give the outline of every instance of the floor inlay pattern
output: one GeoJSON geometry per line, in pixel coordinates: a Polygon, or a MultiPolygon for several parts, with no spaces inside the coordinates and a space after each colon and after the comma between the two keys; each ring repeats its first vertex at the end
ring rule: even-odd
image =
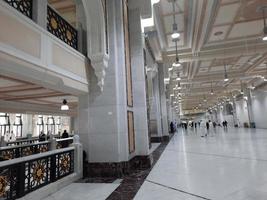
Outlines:
{"type": "Polygon", "coordinates": [[[148,175],[160,157],[169,142],[162,142],[159,146],[152,154],[153,159],[153,163],[151,168],[146,170],[134,170],[131,174],[124,177],[123,176],[123,180],[120,185],[107,199],[108,200],[132,200],[145,180],[148,175]]]}

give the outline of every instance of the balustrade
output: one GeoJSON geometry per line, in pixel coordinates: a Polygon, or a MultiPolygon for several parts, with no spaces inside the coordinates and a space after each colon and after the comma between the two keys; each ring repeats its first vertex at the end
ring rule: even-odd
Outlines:
{"type": "Polygon", "coordinates": [[[49,5],[47,8],[47,30],[54,35],[72,47],[77,50],[78,46],[77,47],[78,37],[77,39],[78,35],[77,30],[73,27],[52,8],[49,5]]]}
{"type": "MultiPolygon", "coordinates": [[[[23,157],[35,154],[46,152],[50,150],[49,148],[50,142],[51,141],[37,142],[38,141],[34,140],[36,142],[32,143],[33,140],[29,139],[31,140],[23,140],[22,143],[19,143],[19,141],[15,142],[12,143],[16,144],[20,144],[18,145],[17,145],[2,147],[0,149],[0,160],[8,160],[23,157]],[[28,141],[29,143],[26,142],[28,141]]],[[[57,149],[64,148],[68,146],[73,142],[73,138],[71,136],[70,138],[58,139],[56,140],[57,144],[56,147],[57,149]]]]}
{"type": "Polygon", "coordinates": [[[26,158],[21,158],[0,162],[0,199],[9,200],[19,198],[39,188],[56,181],[74,172],[74,151],[75,147],[71,147],[62,149],[35,155],[26,158]]]}
{"type": "Polygon", "coordinates": [[[33,8],[32,0],[3,0],[6,2],[11,6],[13,7],[26,16],[30,18],[32,18],[32,6],[33,8]]]}
{"type": "MultiPolygon", "coordinates": [[[[47,30],[55,36],[70,46],[77,50],[78,50],[78,31],[59,14],[52,7],[48,6],[47,7],[47,30]]],[[[11,6],[13,7],[26,16],[30,18],[32,18],[33,1],[31,0],[3,0],[6,2],[11,6]]]]}

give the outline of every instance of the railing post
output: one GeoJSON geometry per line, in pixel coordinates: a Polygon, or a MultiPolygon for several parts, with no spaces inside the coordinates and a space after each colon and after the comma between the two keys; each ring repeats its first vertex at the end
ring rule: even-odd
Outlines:
{"type": "Polygon", "coordinates": [[[69,146],[73,146],[75,147],[74,154],[74,171],[78,176],[82,177],[83,175],[83,151],[82,144],[80,142],[79,137],[78,135],[74,135],[73,138],[73,143],[69,146]]]}
{"type": "Polygon", "coordinates": [[[33,19],[38,25],[42,27],[46,30],[47,24],[47,0],[33,0],[33,4],[32,15],[33,19]]]}
{"type": "Polygon", "coordinates": [[[1,136],[1,140],[0,145],[1,147],[6,146],[6,142],[4,140],[4,136],[1,136]]]}
{"type": "Polygon", "coordinates": [[[49,147],[50,152],[52,150],[56,150],[57,148],[56,149],[57,143],[56,138],[54,138],[54,137],[51,133],[50,138],[49,142],[50,140],[49,147]]]}
{"type": "Polygon", "coordinates": [[[52,155],[51,158],[51,166],[50,171],[51,169],[50,173],[51,175],[50,179],[51,177],[51,182],[55,182],[56,180],[57,168],[56,163],[56,159],[57,159],[56,155],[52,155]]]}
{"type": "Polygon", "coordinates": [[[18,171],[17,169],[17,186],[16,190],[17,194],[17,197],[21,197],[25,195],[25,163],[23,162],[24,163],[20,163],[17,167],[18,171]]]}

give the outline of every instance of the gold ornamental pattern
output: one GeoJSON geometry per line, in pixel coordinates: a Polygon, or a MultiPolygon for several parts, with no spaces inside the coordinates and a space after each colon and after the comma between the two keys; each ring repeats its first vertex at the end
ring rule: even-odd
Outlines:
{"type": "Polygon", "coordinates": [[[45,175],[45,166],[41,164],[37,164],[33,170],[33,180],[37,182],[38,184],[41,183],[45,175]]]}
{"type": "Polygon", "coordinates": [[[4,197],[6,195],[7,181],[5,176],[0,176],[0,197],[4,197]]]}
{"type": "Polygon", "coordinates": [[[70,167],[70,156],[68,155],[63,155],[60,159],[60,170],[66,173],[67,172],[69,171],[70,167]]]}

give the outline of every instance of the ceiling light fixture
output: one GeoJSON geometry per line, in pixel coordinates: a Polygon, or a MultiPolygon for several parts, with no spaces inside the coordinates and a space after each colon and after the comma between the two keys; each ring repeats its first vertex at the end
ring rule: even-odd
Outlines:
{"type": "Polygon", "coordinates": [[[211,90],[210,94],[213,95],[214,93],[212,85],[212,81],[211,84],[211,90]]]}
{"type": "Polygon", "coordinates": [[[68,110],[69,110],[69,106],[67,105],[67,101],[68,100],[64,99],[61,106],[61,110],[65,111],[68,110]]]}
{"type": "Polygon", "coordinates": [[[177,73],[177,77],[176,80],[179,81],[181,80],[180,75],[180,73],[177,73]]]}
{"type": "Polygon", "coordinates": [[[181,65],[180,60],[179,62],[178,52],[177,39],[175,42],[175,49],[176,55],[175,53],[176,57],[175,62],[171,65],[174,67],[180,67],[181,65]]]}
{"type": "Polygon", "coordinates": [[[151,0],[152,5],[160,2],[160,0],[151,0]]]}
{"type": "Polygon", "coordinates": [[[178,26],[176,22],[175,15],[175,0],[173,0],[172,4],[173,8],[173,32],[171,36],[173,40],[174,39],[177,40],[180,36],[180,34],[178,32],[178,26]]]}
{"type": "Polygon", "coordinates": [[[178,27],[176,23],[174,23],[173,26],[173,31],[172,36],[171,34],[172,39],[178,39],[180,37],[180,33],[178,33],[178,27]]]}
{"type": "Polygon", "coordinates": [[[181,88],[180,82],[178,82],[178,87],[176,88],[180,90],[181,88]]]}
{"type": "Polygon", "coordinates": [[[265,9],[267,9],[267,6],[264,6],[259,9],[262,10],[263,18],[264,25],[263,32],[263,36],[262,40],[265,41],[267,41],[267,28],[265,14],[265,9]]]}
{"type": "Polygon", "coordinates": [[[243,96],[244,93],[242,80],[241,83],[241,88],[240,92],[243,96]]]}
{"type": "Polygon", "coordinates": [[[225,82],[229,81],[227,72],[226,67],[226,65],[224,65],[224,82],[225,82]]]}

